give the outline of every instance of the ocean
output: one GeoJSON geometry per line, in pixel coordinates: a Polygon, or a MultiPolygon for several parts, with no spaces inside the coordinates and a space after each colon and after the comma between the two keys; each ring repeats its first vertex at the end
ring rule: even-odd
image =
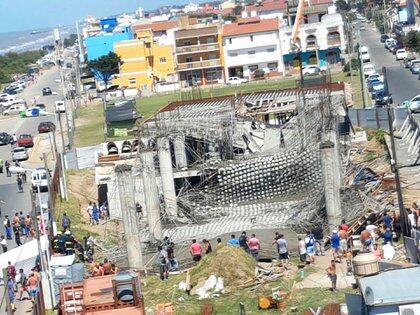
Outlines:
{"type": "MultiPolygon", "coordinates": [[[[3,55],[9,52],[21,52],[40,49],[45,45],[54,44],[53,29],[43,29],[33,30],[39,32],[35,34],[31,34],[32,30],[26,31],[15,32],[9,33],[0,33],[0,55],[3,55]]],[[[76,33],[75,27],[68,26],[60,28],[60,34],[62,39],[66,38],[72,33],[76,33]]]]}

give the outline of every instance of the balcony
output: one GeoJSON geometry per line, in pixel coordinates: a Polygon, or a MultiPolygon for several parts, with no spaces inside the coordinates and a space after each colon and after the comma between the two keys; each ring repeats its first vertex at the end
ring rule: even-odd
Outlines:
{"type": "Polygon", "coordinates": [[[198,61],[186,63],[179,63],[176,68],[177,71],[181,71],[197,69],[206,68],[217,67],[221,66],[221,64],[220,59],[211,59],[213,60],[208,60],[198,61]]]}
{"type": "Polygon", "coordinates": [[[194,45],[186,46],[176,47],[176,53],[178,54],[193,53],[209,51],[219,50],[219,45],[216,43],[212,43],[210,44],[206,44],[194,45]]]}

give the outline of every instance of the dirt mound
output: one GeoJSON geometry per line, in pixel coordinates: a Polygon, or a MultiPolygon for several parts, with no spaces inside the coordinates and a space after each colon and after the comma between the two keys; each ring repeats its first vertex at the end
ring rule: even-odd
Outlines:
{"type": "Polygon", "coordinates": [[[217,277],[222,277],[224,280],[224,287],[235,287],[241,285],[246,281],[253,278],[255,274],[255,268],[257,264],[255,260],[241,248],[228,245],[224,245],[211,254],[207,255],[200,261],[198,265],[191,270],[191,275],[192,285],[196,285],[201,280],[206,279],[213,274],[217,277]]]}

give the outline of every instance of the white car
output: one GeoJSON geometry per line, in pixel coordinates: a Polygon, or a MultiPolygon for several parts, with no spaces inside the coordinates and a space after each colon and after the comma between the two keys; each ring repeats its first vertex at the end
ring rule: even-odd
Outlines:
{"type": "Polygon", "coordinates": [[[420,111],[420,94],[412,98],[409,102],[409,108],[412,113],[414,113],[420,111]]]}
{"type": "Polygon", "coordinates": [[[10,107],[3,111],[3,113],[2,113],[4,116],[9,115],[17,115],[21,112],[26,110],[26,106],[22,104],[14,104],[16,105],[11,105],[10,107]]]}
{"type": "Polygon", "coordinates": [[[379,73],[375,73],[370,75],[365,79],[368,81],[372,81],[376,80],[383,81],[383,75],[377,74],[379,73]]]}
{"type": "Polygon", "coordinates": [[[43,168],[39,168],[35,170],[37,171],[32,172],[31,179],[31,183],[33,192],[37,192],[38,190],[38,185],[40,191],[48,191],[48,183],[46,170],[43,168]]]}
{"type": "Polygon", "coordinates": [[[398,49],[396,52],[396,60],[402,60],[408,57],[408,55],[405,49],[398,49]]]}
{"type": "Polygon", "coordinates": [[[29,158],[28,151],[25,147],[15,147],[11,153],[13,162],[14,161],[21,161],[26,160],[29,158]]]}
{"type": "Polygon", "coordinates": [[[322,71],[321,70],[317,65],[309,65],[307,66],[306,66],[302,69],[303,75],[313,75],[318,74],[322,71]]]}
{"type": "Polygon", "coordinates": [[[390,46],[397,43],[396,40],[392,38],[389,38],[385,40],[385,48],[389,49],[390,46]]]}
{"type": "Polygon", "coordinates": [[[373,65],[371,64],[368,64],[364,65],[362,69],[363,69],[363,73],[365,77],[367,77],[371,75],[376,74],[376,71],[373,65]]]}
{"type": "Polygon", "coordinates": [[[360,59],[361,57],[362,62],[370,62],[370,56],[368,52],[366,50],[365,52],[361,52],[360,55],[360,59]]]}
{"type": "Polygon", "coordinates": [[[236,77],[230,77],[227,81],[226,83],[229,85],[236,85],[248,82],[248,80],[244,78],[236,77]]]}

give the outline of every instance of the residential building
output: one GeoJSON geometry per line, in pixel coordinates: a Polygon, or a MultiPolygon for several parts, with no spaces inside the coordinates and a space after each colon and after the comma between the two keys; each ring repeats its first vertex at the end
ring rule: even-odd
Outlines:
{"type": "Polygon", "coordinates": [[[186,16],[181,16],[179,27],[175,32],[175,49],[176,71],[183,86],[201,85],[205,85],[214,83],[223,82],[223,74],[221,50],[221,37],[219,34],[219,25],[212,24],[208,25],[204,24],[194,24],[194,19],[190,19],[186,16]]]}
{"type": "MultiPolygon", "coordinates": [[[[345,51],[346,45],[344,27],[344,23],[341,15],[336,13],[324,14],[320,17],[320,21],[305,24],[301,24],[298,36],[298,44],[301,50],[301,58],[303,65],[314,64],[321,66],[334,65],[341,61],[341,53],[345,51]]],[[[299,67],[299,56],[295,48],[291,43],[292,26],[280,27],[280,42],[285,68],[290,70],[299,67]]]]}
{"type": "Polygon", "coordinates": [[[262,19],[257,17],[253,18],[240,19],[235,23],[223,25],[223,40],[222,40],[224,60],[224,67],[226,78],[233,77],[246,77],[250,79],[256,78],[254,74],[256,70],[263,70],[266,76],[271,77],[284,73],[284,69],[282,55],[279,38],[279,21],[277,18],[271,19],[262,19]]]}
{"type": "Polygon", "coordinates": [[[236,5],[234,0],[227,0],[223,2],[220,5],[220,9],[222,10],[229,9],[233,9],[236,5]]]}
{"type": "Polygon", "coordinates": [[[171,28],[177,24],[166,22],[160,22],[158,23],[136,25],[132,27],[135,34],[136,39],[117,42],[114,46],[115,52],[121,57],[122,63],[119,74],[114,78],[113,83],[129,88],[133,88],[145,90],[152,90],[156,82],[177,82],[177,76],[174,69],[173,48],[173,29],[170,33],[171,28]],[[172,34],[168,39],[167,34],[172,34]]]}

